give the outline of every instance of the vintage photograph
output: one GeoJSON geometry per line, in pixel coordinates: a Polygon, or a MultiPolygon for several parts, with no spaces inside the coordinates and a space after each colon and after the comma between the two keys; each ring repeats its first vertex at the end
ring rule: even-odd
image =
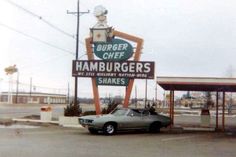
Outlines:
{"type": "Polygon", "coordinates": [[[0,149],[0,157],[107,157],[232,157],[236,156],[236,49],[236,1],[232,0],[0,0],[0,149]]]}

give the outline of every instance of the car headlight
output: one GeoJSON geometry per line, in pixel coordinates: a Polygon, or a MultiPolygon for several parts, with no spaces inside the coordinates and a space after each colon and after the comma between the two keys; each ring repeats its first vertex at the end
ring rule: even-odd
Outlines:
{"type": "Polygon", "coordinates": [[[85,121],[83,119],[79,119],[79,123],[83,123],[85,121]]]}

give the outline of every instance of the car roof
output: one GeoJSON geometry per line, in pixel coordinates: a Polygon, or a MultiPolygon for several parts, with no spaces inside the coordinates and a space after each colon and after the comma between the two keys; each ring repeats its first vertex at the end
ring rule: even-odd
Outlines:
{"type": "Polygon", "coordinates": [[[149,109],[141,108],[127,108],[121,107],[116,109],[127,109],[140,112],[147,111],[149,111],[149,109]]]}
{"type": "Polygon", "coordinates": [[[149,109],[145,108],[129,108],[119,107],[114,110],[120,109],[131,110],[135,112],[141,113],[148,112],[152,115],[158,115],[158,113],[154,111],[152,113],[149,109]]]}

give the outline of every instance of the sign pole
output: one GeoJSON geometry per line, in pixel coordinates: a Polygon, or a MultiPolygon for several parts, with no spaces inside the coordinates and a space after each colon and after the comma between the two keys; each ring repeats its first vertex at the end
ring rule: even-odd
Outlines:
{"type": "MultiPolygon", "coordinates": [[[[96,112],[97,115],[101,114],[100,104],[99,95],[98,86],[96,84],[96,78],[94,77],[91,78],[92,84],[93,89],[94,101],[96,112]]],[[[91,42],[92,44],[92,38],[90,37],[91,38],[86,38],[85,40],[87,53],[88,59],[89,60],[94,60],[94,57],[91,42]]]]}

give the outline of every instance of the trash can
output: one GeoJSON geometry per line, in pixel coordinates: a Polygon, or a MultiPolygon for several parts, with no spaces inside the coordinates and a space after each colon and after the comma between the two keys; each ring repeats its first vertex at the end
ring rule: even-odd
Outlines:
{"type": "Polygon", "coordinates": [[[52,108],[49,106],[42,106],[41,109],[40,116],[40,120],[45,121],[51,121],[52,119],[52,108]]]}
{"type": "Polygon", "coordinates": [[[202,109],[201,112],[201,126],[208,127],[210,126],[210,114],[209,109],[202,109]]]}

